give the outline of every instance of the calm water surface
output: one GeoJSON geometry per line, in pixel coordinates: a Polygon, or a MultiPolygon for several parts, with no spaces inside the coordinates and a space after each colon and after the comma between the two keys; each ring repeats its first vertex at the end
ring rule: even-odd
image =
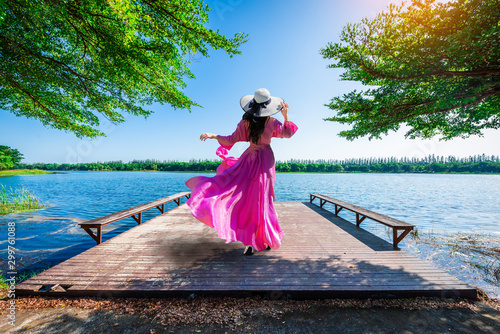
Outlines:
{"type": "MultiPolygon", "coordinates": [[[[2,258],[4,262],[7,234],[7,222],[16,222],[16,246],[19,250],[18,263],[20,269],[36,266],[50,265],[73,256],[95,245],[94,241],[78,226],[78,222],[102,216],[179,192],[188,190],[183,183],[198,173],[144,172],[70,172],[55,174],[17,176],[0,178],[0,183],[14,189],[25,187],[50,207],[44,210],[0,217],[0,241],[2,258]]],[[[500,175],[363,174],[276,174],[276,201],[308,201],[310,192],[319,192],[416,225],[420,232],[447,233],[461,232],[500,235],[500,175]]],[[[108,225],[104,230],[103,239],[106,240],[136,225],[132,218],[108,225]]],[[[385,228],[380,224],[366,220],[362,227],[390,241],[385,228]]],[[[157,215],[158,210],[151,210],[143,214],[144,221],[157,215]]],[[[355,219],[353,214],[342,211],[340,215],[351,221],[355,219]]],[[[176,205],[171,203],[169,209],[176,205]]]]}

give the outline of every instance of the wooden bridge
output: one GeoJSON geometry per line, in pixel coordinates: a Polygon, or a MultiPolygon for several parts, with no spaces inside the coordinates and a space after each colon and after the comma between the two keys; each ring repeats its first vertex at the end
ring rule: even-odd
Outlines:
{"type": "Polygon", "coordinates": [[[242,255],[244,246],[240,243],[227,244],[217,237],[217,232],[193,218],[187,206],[181,205],[131,229],[47,270],[16,286],[17,295],[93,296],[110,297],[129,296],[144,297],[203,295],[230,296],[248,296],[254,294],[262,294],[274,299],[287,298],[326,298],[341,297],[358,298],[430,296],[476,298],[476,290],[441,270],[401,250],[394,249],[394,245],[337,216],[333,213],[309,202],[276,202],[275,206],[285,235],[278,250],[265,251],[249,256],[242,255]]]}

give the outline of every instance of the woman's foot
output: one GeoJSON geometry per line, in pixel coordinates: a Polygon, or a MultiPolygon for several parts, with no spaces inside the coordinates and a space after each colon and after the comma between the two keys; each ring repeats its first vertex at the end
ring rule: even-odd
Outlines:
{"type": "Polygon", "coordinates": [[[267,247],[265,250],[268,251],[272,249],[270,248],[272,247],[268,246],[267,247]]]}
{"type": "Polygon", "coordinates": [[[243,254],[246,255],[253,255],[253,250],[252,246],[247,246],[245,249],[243,254]]]}

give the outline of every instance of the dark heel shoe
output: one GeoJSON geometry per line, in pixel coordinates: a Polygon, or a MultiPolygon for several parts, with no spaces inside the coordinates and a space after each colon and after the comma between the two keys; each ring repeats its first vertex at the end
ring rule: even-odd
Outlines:
{"type": "Polygon", "coordinates": [[[243,254],[248,256],[249,255],[253,255],[253,250],[252,246],[247,246],[245,249],[243,254]]]}
{"type": "Polygon", "coordinates": [[[272,247],[268,246],[267,247],[265,250],[268,251],[272,249],[270,248],[272,247]]]}

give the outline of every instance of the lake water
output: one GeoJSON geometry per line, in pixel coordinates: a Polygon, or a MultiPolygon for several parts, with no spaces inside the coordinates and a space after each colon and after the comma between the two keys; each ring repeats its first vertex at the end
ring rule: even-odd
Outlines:
{"type": "MultiPolygon", "coordinates": [[[[0,183],[14,189],[25,187],[49,207],[43,210],[0,217],[0,238],[2,261],[4,265],[8,222],[16,222],[16,244],[19,269],[53,264],[73,256],[95,245],[93,239],[76,224],[80,221],[92,219],[176,193],[189,190],[183,185],[187,179],[200,173],[144,172],[70,172],[54,174],[17,176],[0,178],[0,183]]],[[[310,192],[318,192],[414,224],[420,232],[447,233],[461,232],[500,235],[500,175],[445,175],[411,174],[283,174],[276,175],[276,201],[308,201],[310,192]]],[[[136,225],[132,218],[108,225],[104,230],[103,241],[108,239],[136,225]]],[[[392,240],[383,226],[367,219],[362,227],[386,239],[392,240]]],[[[160,212],[156,209],[143,213],[143,222],[155,216],[160,212]]],[[[340,215],[351,221],[355,221],[354,215],[343,210],[340,215]]],[[[171,203],[169,209],[176,205],[171,203]]]]}

